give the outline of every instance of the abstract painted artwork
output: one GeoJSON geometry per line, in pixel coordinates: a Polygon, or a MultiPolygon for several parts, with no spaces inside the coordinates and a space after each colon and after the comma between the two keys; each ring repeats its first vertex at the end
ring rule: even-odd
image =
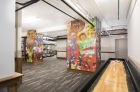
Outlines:
{"type": "Polygon", "coordinates": [[[92,24],[93,22],[94,28],[91,24],[83,22],[82,20],[70,21],[72,22],[68,23],[67,30],[67,35],[68,33],[67,40],[67,68],[72,69],[87,71],[94,72],[100,64],[100,57],[101,59],[100,52],[100,24],[99,20],[96,17],[91,20],[92,24]]]}

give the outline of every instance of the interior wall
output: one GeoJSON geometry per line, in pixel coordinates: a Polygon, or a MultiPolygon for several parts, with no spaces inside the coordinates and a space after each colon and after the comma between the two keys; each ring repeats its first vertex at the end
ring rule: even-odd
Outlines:
{"type": "Polygon", "coordinates": [[[63,39],[61,40],[57,40],[57,57],[67,58],[66,57],[66,40],[68,39],[63,39]]]}
{"type": "MultiPolygon", "coordinates": [[[[115,39],[120,39],[120,36],[102,36],[101,39],[101,52],[105,51],[108,52],[115,52],[115,39]]],[[[115,58],[115,53],[101,53],[101,60],[107,60],[109,58],[115,58]]]]}
{"type": "Polygon", "coordinates": [[[15,53],[14,55],[15,49],[15,0],[1,0],[0,3],[0,7],[1,5],[0,11],[2,11],[0,15],[0,35],[1,33],[0,40],[0,52],[1,50],[0,57],[0,78],[6,77],[9,76],[14,75],[15,68],[14,65],[15,65],[14,62],[14,57],[15,53]]]}
{"type": "MultiPolygon", "coordinates": [[[[105,51],[110,52],[108,51],[112,52],[115,52],[115,39],[119,39],[122,37],[120,36],[102,36],[101,39],[101,51],[105,51]]],[[[57,57],[66,57],[66,52],[58,52],[61,51],[66,51],[66,39],[62,40],[57,40],[57,49],[58,53],[57,51],[57,57]]],[[[101,60],[107,60],[109,58],[115,58],[115,53],[101,53],[101,60]]]]}
{"type": "Polygon", "coordinates": [[[140,64],[140,16],[139,18],[140,14],[139,12],[140,8],[140,0],[137,0],[136,4],[135,5],[134,9],[130,18],[130,20],[128,24],[128,56],[140,64]]]}
{"type": "Polygon", "coordinates": [[[61,39],[63,40],[57,40],[57,51],[66,51],[66,39],[61,39]]]}
{"type": "Polygon", "coordinates": [[[27,36],[27,31],[23,31],[22,33],[22,37],[25,36],[27,36]]]}

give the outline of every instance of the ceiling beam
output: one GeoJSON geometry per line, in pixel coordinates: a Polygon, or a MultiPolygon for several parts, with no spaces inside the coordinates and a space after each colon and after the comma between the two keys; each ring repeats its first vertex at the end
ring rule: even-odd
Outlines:
{"type": "Polygon", "coordinates": [[[44,0],[42,0],[43,2],[47,4],[61,12],[70,17],[76,20],[79,20],[75,18],[61,10],[53,5],[44,0]]]}
{"type": "Polygon", "coordinates": [[[86,21],[94,27],[94,25],[87,19],[77,11],[66,2],[63,0],[61,0],[62,2],[70,8],[80,16],[86,21]]]}
{"type": "MultiPolygon", "coordinates": [[[[40,0],[33,0],[27,3],[27,1],[24,6],[14,11],[16,12],[25,8],[33,4],[38,2],[40,0]]],[[[17,1],[16,3],[18,3],[17,1]]]]}
{"type": "Polygon", "coordinates": [[[29,0],[31,1],[28,1],[24,3],[22,3],[16,2],[16,4],[22,5],[26,5],[32,2],[34,2],[34,0],[29,0]]]}

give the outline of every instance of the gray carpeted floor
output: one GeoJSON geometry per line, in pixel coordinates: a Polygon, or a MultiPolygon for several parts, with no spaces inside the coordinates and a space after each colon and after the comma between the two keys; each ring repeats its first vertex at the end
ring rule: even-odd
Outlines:
{"type": "Polygon", "coordinates": [[[74,89],[81,83],[86,79],[87,79],[89,75],[81,73],[69,72],[67,71],[66,66],[66,60],[64,59],[56,59],[56,56],[52,57],[49,57],[45,58],[43,64],[33,65],[26,63],[23,64],[23,75],[24,73],[23,79],[23,83],[18,88],[18,92],[73,92],[74,89]]]}

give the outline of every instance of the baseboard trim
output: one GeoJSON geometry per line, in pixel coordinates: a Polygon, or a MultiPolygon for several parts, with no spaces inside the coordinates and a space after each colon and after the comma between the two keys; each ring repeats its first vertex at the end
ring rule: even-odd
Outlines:
{"type": "Polygon", "coordinates": [[[131,62],[132,60],[132,63],[140,69],[140,64],[135,60],[129,56],[128,57],[128,58],[131,62]]]}

